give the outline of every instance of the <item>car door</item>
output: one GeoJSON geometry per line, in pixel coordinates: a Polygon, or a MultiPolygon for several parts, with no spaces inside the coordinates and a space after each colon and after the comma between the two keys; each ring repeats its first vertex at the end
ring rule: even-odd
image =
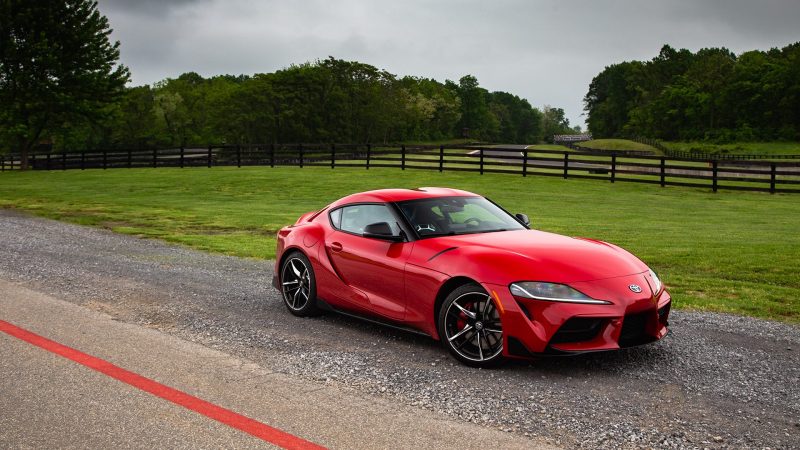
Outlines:
{"type": "Polygon", "coordinates": [[[334,231],[326,238],[326,248],[334,267],[347,285],[367,294],[370,310],[383,316],[397,320],[402,320],[405,314],[404,267],[413,246],[413,242],[395,242],[362,236],[365,227],[370,224],[380,222],[387,222],[397,235],[400,230],[397,218],[390,207],[385,204],[358,204],[341,207],[339,212],[332,213],[334,231]]]}

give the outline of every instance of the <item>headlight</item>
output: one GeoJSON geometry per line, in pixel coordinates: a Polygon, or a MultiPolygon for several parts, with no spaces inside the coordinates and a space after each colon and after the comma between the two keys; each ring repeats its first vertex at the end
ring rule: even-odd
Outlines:
{"type": "Polygon", "coordinates": [[[648,270],[650,279],[652,281],[651,286],[652,291],[654,296],[659,294],[663,286],[661,281],[655,272],[651,269],[648,270]]]}
{"type": "Polygon", "coordinates": [[[512,295],[520,297],[546,301],[588,304],[612,304],[608,301],[592,299],[579,291],[567,285],[561,284],[542,282],[518,282],[510,285],[509,288],[512,295]]]}

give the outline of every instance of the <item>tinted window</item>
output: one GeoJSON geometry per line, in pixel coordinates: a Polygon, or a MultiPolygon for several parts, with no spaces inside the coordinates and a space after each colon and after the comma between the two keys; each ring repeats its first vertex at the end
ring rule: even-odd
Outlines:
{"type": "Polygon", "coordinates": [[[420,237],[441,235],[482,233],[487,232],[525,229],[517,220],[483,197],[442,197],[429,199],[408,201],[399,203],[401,210],[420,237]]]}
{"type": "Polygon", "coordinates": [[[358,234],[362,234],[367,225],[380,222],[385,222],[389,224],[394,234],[399,234],[399,227],[393,214],[386,205],[381,205],[369,204],[367,205],[360,205],[346,206],[341,209],[341,219],[339,228],[344,231],[358,234]]]}

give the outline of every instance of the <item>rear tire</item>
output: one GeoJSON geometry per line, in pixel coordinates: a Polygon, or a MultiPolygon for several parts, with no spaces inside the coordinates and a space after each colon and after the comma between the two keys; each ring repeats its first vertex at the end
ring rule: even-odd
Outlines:
{"type": "Polygon", "coordinates": [[[321,312],[317,306],[316,289],[316,281],[314,272],[310,262],[304,254],[298,251],[295,251],[286,256],[280,268],[280,276],[281,290],[284,302],[289,312],[296,316],[302,317],[318,315],[321,312]]]}
{"type": "Polygon", "coordinates": [[[475,283],[470,283],[457,288],[450,293],[442,304],[438,317],[439,333],[441,342],[456,359],[468,366],[485,368],[494,367],[502,363],[505,359],[502,354],[503,348],[503,335],[499,312],[494,300],[481,286],[475,283]]]}

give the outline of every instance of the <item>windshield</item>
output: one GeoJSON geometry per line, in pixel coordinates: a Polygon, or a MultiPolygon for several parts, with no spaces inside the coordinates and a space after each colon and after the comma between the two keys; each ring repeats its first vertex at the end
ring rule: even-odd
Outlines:
{"type": "Polygon", "coordinates": [[[516,219],[491,202],[482,197],[441,197],[435,198],[406,201],[397,203],[403,214],[420,237],[466,234],[525,229],[516,219]]]}

